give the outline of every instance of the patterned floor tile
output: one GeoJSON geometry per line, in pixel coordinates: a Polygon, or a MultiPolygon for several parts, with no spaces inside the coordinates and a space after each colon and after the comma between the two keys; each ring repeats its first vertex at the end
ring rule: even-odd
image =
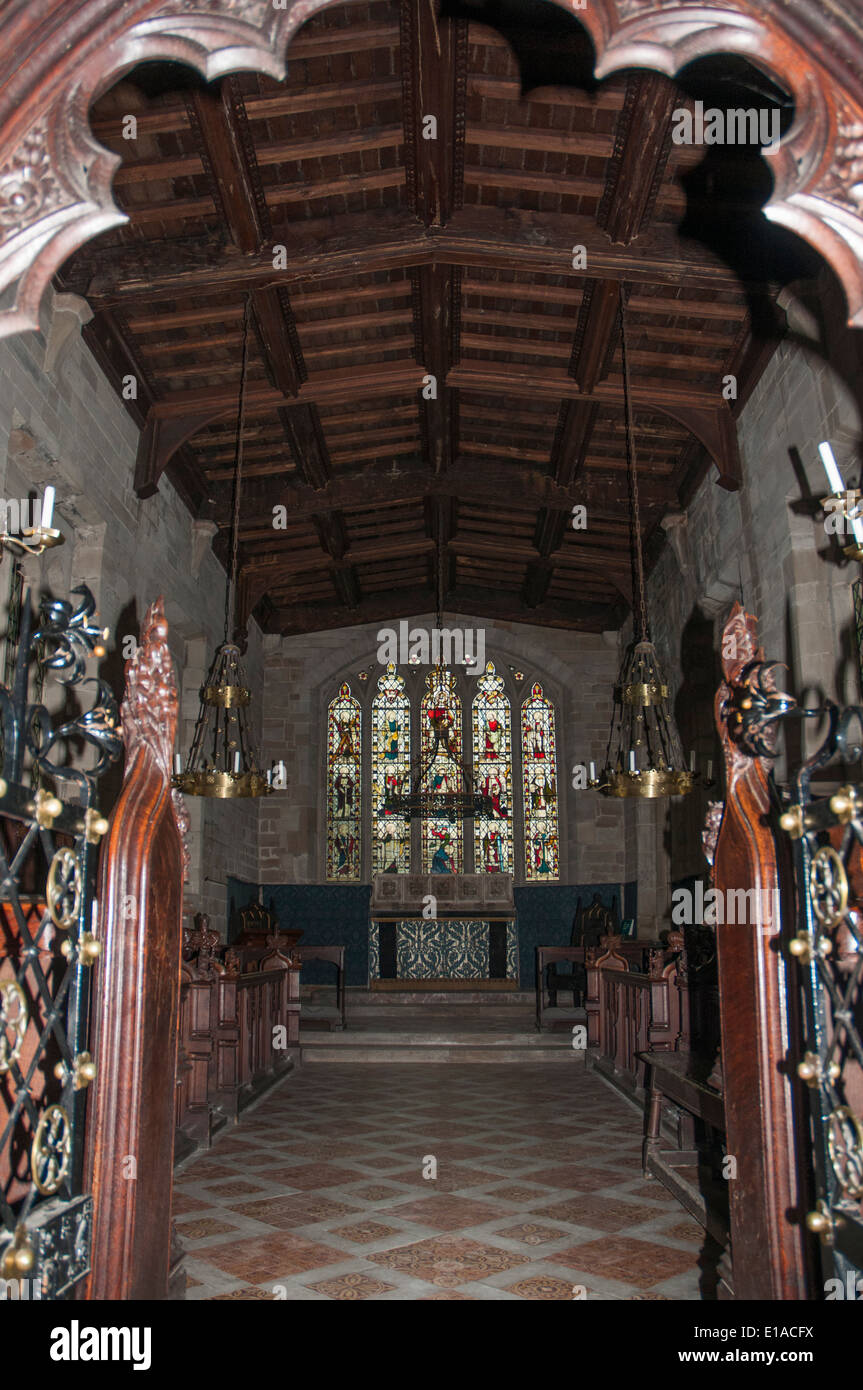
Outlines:
{"type": "Polygon", "coordinates": [[[533,1212],[534,1216],[557,1220],[610,1232],[618,1232],[664,1215],[664,1208],[649,1208],[645,1206],[592,1195],[557,1203],[551,1203],[533,1212]]]}
{"type": "Polygon", "coordinates": [[[315,1194],[297,1194],[292,1196],[270,1198],[232,1206],[232,1211],[280,1229],[309,1225],[359,1213],[358,1207],[315,1194]]]}
{"type": "Polygon", "coordinates": [[[635,1239],[616,1236],[593,1241],[554,1253],[555,1262],[645,1289],[670,1277],[692,1268],[693,1258],[690,1252],[635,1239]]]}
{"type": "Polygon", "coordinates": [[[207,1248],[204,1254],[207,1263],[236,1277],[260,1283],[270,1278],[297,1273],[345,1260],[342,1252],[322,1244],[291,1235],[284,1235],[251,1240],[245,1239],[207,1248]]]}
{"type": "Polygon", "coordinates": [[[213,1204],[201,1200],[189,1194],[175,1189],[172,1201],[172,1213],[176,1217],[195,1211],[205,1210],[213,1204]]]}
{"type": "Polygon", "coordinates": [[[331,1228],[330,1234],[358,1244],[372,1243],[383,1239],[387,1236],[399,1233],[400,1228],[386,1225],[372,1221],[368,1221],[350,1226],[331,1228]]]}
{"type": "Polygon", "coordinates": [[[502,1272],[528,1261],[529,1257],[516,1255],[467,1238],[444,1237],[439,1239],[430,1239],[397,1249],[369,1255],[369,1259],[375,1263],[428,1281],[439,1286],[452,1288],[461,1283],[474,1282],[502,1272]]]}
{"type": "Polygon", "coordinates": [[[237,1225],[213,1218],[193,1218],[178,1223],[177,1229],[184,1242],[209,1237],[220,1234],[232,1233],[237,1234],[237,1225]]]}
{"type": "Polygon", "coordinates": [[[361,1273],[350,1273],[328,1280],[318,1281],[307,1286],[335,1300],[361,1300],[377,1296],[391,1290],[396,1286],[369,1277],[361,1273]]]}
{"type": "Polygon", "coordinates": [[[368,1186],[352,1189],[349,1196],[353,1199],[374,1203],[390,1198],[404,1195],[403,1189],[383,1184],[369,1184],[368,1186]]]}
{"type": "Polygon", "coordinates": [[[525,1244],[533,1246],[563,1238],[568,1234],[563,1229],[545,1226],[537,1223],[525,1222],[518,1225],[498,1230],[495,1235],[519,1241],[525,1244]]]}
{"type": "Polygon", "coordinates": [[[303,1164],[288,1168],[278,1169],[278,1178],[273,1174],[261,1174],[273,1182],[278,1181],[285,1186],[307,1191],[313,1191],[328,1187],[338,1186],[355,1181],[362,1175],[350,1169],[325,1163],[303,1164]]]}
{"type": "Polygon", "coordinates": [[[243,1117],[240,1127],[178,1174],[174,1211],[189,1247],[189,1300],[257,1301],[284,1298],[309,1301],[480,1300],[573,1301],[585,1286],[588,1299],[699,1299],[702,1235],[657,1182],[643,1182],[639,1163],[643,1118],[588,1071],[568,1073],[563,1087],[557,1066],[521,1067],[338,1065],[300,1070],[243,1117]],[[438,1161],[436,1180],[423,1178],[423,1160],[432,1153],[438,1161]],[[580,1244],[573,1225],[586,1227],[580,1244]]]}
{"type": "Polygon", "coordinates": [[[244,1301],[263,1300],[273,1302],[274,1296],[271,1291],[253,1286],[247,1286],[242,1288],[213,1296],[213,1301],[244,1301]]]}
{"type": "Polygon", "coordinates": [[[387,1213],[400,1219],[439,1230],[449,1230],[464,1229],[497,1219],[502,1215],[500,1206],[486,1201],[478,1201],[441,1194],[431,1196],[425,1199],[387,1208],[387,1213]]]}
{"type": "Polygon", "coordinates": [[[533,1300],[551,1300],[572,1302],[574,1297],[574,1286],[560,1279],[546,1275],[540,1275],[520,1280],[507,1286],[507,1292],[515,1294],[524,1299],[533,1300]]]}
{"type": "Polygon", "coordinates": [[[547,1190],[534,1187],[515,1185],[498,1187],[489,1193],[489,1197],[501,1198],[505,1201],[512,1203],[527,1203],[539,1201],[547,1201],[550,1195],[547,1190]]]}

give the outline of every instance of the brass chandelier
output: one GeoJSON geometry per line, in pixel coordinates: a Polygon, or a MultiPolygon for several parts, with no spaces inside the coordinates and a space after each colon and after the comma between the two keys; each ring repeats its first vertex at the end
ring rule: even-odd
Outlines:
{"type": "Polygon", "coordinates": [[[173,785],[188,795],[221,798],[260,797],[273,791],[270,779],[262,774],[257,751],[249,729],[247,714],[252,694],[246,680],[239,646],[229,639],[233,624],[237,574],[240,498],[243,455],[243,435],[247,379],[250,300],[247,295],[244,316],[241,372],[233,494],[230,561],[226,588],[223,643],[218,647],[200,693],[200,706],[190,751],[184,768],[179,753],[175,758],[173,785]]]}
{"type": "Polygon", "coordinates": [[[641,536],[637,469],[624,310],[624,288],[620,285],[620,320],[628,478],[631,502],[630,521],[632,560],[637,598],[634,613],[636,637],[625,654],[614,691],[612,720],[604,767],[597,778],[592,763],[588,785],[610,797],[651,799],[691,793],[695,782],[695,773],[686,769],[682,743],[669,702],[669,692],[655,647],[650,639],[641,536]]]}

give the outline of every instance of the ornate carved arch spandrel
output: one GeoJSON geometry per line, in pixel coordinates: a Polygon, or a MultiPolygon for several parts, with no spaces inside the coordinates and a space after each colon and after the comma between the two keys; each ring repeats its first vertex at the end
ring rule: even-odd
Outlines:
{"type": "MultiPolygon", "coordinates": [[[[284,10],[267,0],[37,0],[10,8],[0,21],[0,222],[0,289],[10,300],[0,312],[0,336],[38,326],[38,305],[54,271],[85,240],[125,220],[112,201],[110,184],[118,159],[93,141],[86,116],[92,100],[137,62],[162,58],[189,63],[210,80],[245,67],[282,78],[288,39],[311,15],[339,0],[285,0],[284,10]]],[[[811,242],[833,266],[845,286],[851,322],[863,325],[863,195],[860,172],[863,95],[853,67],[861,65],[851,0],[833,0],[829,29],[811,0],[628,0],[593,0],[583,9],[558,1],[587,27],[595,45],[599,78],[626,67],[648,67],[672,75],[695,58],[718,52],[738,53],[763,67],[791,92],[796,104],[796,122],[770,158],[777,183],[765,214],[811,242]],[[844,46],[848,58],[835,56],[844,46]]]]}

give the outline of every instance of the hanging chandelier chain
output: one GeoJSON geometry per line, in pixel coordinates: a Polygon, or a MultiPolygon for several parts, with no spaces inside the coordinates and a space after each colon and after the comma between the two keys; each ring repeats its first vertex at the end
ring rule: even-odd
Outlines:
{"type": "Polygon", "coordinates": [[[231,535],[230,564],[225,604],[224,639],[226,643],[231,639],[231,629],[233,625],[239,542],[239,524],[244,434],[245,406],[247,381],[248,345],[251,305],[251,295],[247,293],[245,301],[242,346],[241,371],[234,478],[231,535]]]}
{"type": "Polygon", "coordinates": [[[630,385],[630,378],[625,317],[625,289],[621,280],[620,293],[621,348],[626,422],[627,467],[632,505],[631,518],[632,540],[636,574],[637,592],[639,640],[644,641],[649,640],[649,631],[642,549],[635,435],[630,385]]]}

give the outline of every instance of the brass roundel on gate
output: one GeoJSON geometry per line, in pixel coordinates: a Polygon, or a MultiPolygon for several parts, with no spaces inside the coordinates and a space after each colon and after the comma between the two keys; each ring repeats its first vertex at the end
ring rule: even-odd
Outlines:
{"type": "Polygon", "coordinates": [[[5,1073],[17,1059],[21,1052],[29,1020],[29,1013],[26,996],[16,981],[2,981],[0,985],[0,1073],[5,1073]]]}
{"type": "Polygon", "coordinates": [[[812,861],[809,874],[809,892],[814,914],[820,925],[829,930],[835,928],[844,918],[848,906],[849,886],[844,866],[840,857],[832,847],[826,846],[818,850],[812,861]]]}
{"type": "Polygon", "coordinates": [[[828,1118],[828,1150],[831,1163],[838,1182],[844,1194],[856,1199],[863,1197],[863,1129],[857,1117],[846,1105],[831,1112],[828,1118]]]}
{"type": "Polygon", "coordinates": [[[77,922],[83,894],[83,879],[78,859],[72,851],[63,847],[55,852],[49,868],[46,889],[48,908],[53,921],[59,928],[70,928],[77,922]]]}
{"type": "Polygon", "coordinates": [[[71,1153],[72,1130],[69,1116],[63,1106],[51,1105],[44,1111],[37,1128],[31,1151],[31,1169],[33,1180],[39,1192],[46,1196],[57,1192],[69,1172],[71,1153]]]}

